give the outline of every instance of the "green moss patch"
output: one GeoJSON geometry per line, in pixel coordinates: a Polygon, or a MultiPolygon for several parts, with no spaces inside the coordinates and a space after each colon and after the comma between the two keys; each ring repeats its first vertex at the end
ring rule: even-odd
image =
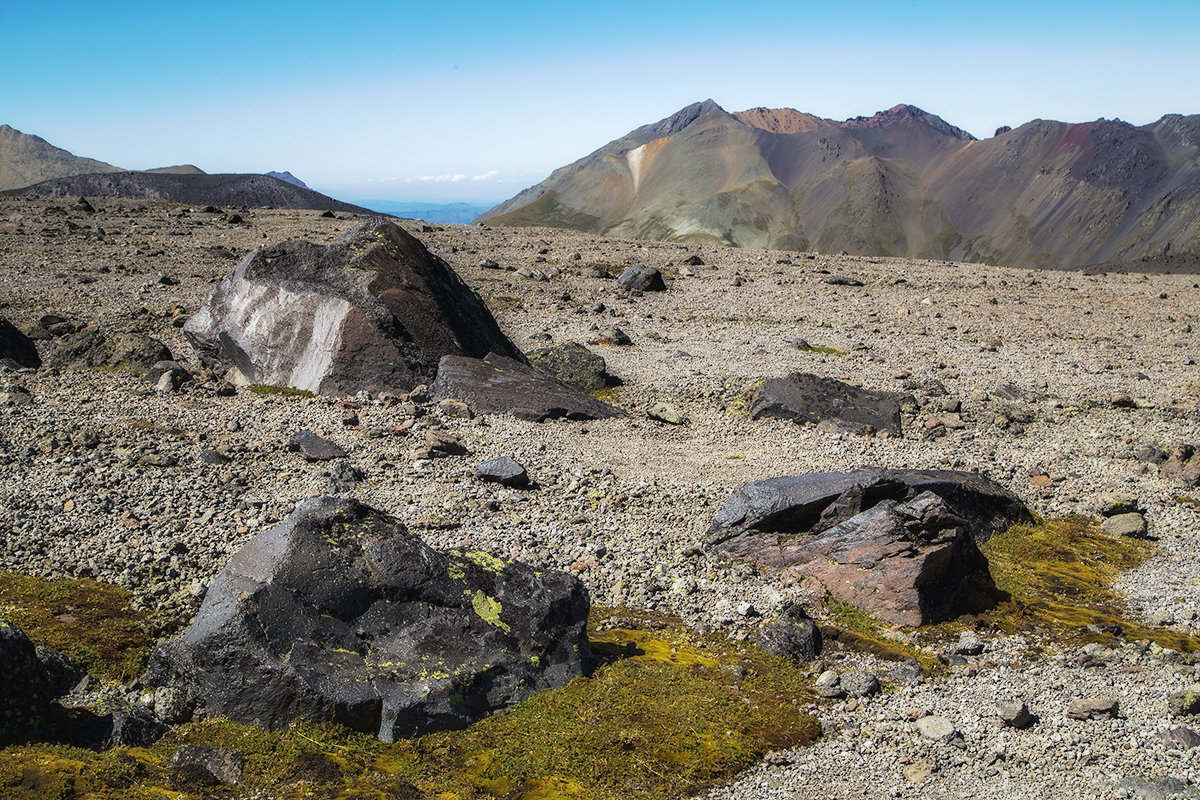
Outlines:
{"type": "Polygon", "coordinates": [[[23,787],[40,786],[39,797],[82,798],[218,797],[329,798],[414,798],[539,800],[645,798],[679,798],[694,795],[757,762],[769,750],[807,744],[819,735],[819,723],[801,709],[811,700],[802,673],[789,663],[719,639],[703,640],[689,636],[675,619],[657,617],[628,623],[653,629],[624,628],[591,633],[601,664],[594,673],[557,690],[539,693],[513,708],[463,730],[438,733],[391,745],[332,724],[297,724],[277,733],[217,719],[181,726],[149,750],[119,749],[98,753],[54,746],[22,746],[0,751],[0,800],[25,796],[23,787]],[[235,748],[247,757],[243,779],[236,788],[190,785],[186,776],[172,775],[166,766],[178,745],[186,743],[235,748]]]}
{"type": "Polygon", "coordinates": [[[290,397],[314,397],[313,391],[287,386],[279,386],[259,384],[255,384],[248,387],[249,392],[259,395],[264,395],[290,397]]]}
{"type": "Polygon", "coordinates": [[[1066,638],[1072,643],[1113,640],[1110,635],[1086,630],[1089,625],[1119,626],[1127,639],[1149,639],[1165,647],[1186,651],[1200,650],[1200,640],[1167,630],[1145,627],[1129,620],[1122,599],[1111,586],[1117,574],[1142,564],[1153,554],[1152,544],[1142,540],[1107,535],[1083,518],[1071,518],[1012,527],[989,540],[981,549],[987,557],[998,592],[978,591],[972,601],[981,618],[1004,630],[1040,630],[1066,638]]]}
{"type": "Polygon", "coordinates": [[[151,645],[145,615],[130,608],[130,594],[118,586],[88,579],[53,580],[11,573],[0,573],[0,615],[20,627],[33,642],[57,649],[82,663],[93,675],[120,680],[130,679],[142,671],[151,645]]]}

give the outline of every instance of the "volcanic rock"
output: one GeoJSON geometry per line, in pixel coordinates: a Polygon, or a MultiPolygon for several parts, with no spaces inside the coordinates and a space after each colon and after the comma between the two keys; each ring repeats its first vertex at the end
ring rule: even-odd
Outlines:
{"type": "Polygon", "coordinates": [[[767,653],[788,658],[798,662],[811,661],[819,655],[822,645],[822,640],[819,628],[808,616],[801,606],[793,604],[786,608],[775,623],[762,629],[758,638],[758,646],[767,653]]]}
{"type": "Polygon", "coordinates": [[[987,563],[977,544],[1012,523],[1031,520],[1028,510],[1002,487],[976,474],[948,471],[862,469],[852,473],[828,473],[772,479],[740,487],[715,517],[709,531],[708,548],[726,556],[794,574],[812,588],[895,624],[920,625],[954,616],[965,590],[975,582],[990,583],[987,563]]]}
{"type": "Polygon", "coordinates": [[[53,365],[60,367],[114,367],[146,372],[160,362],[174,361],[168,348],[161,341],[137,332],[105,333],[91,329],[59,338],[56,348],[47,360],[53,365]]]}
{"type": "Polygon", "coordinates": [[[607,372],[605,359],[577,342],[569,342],[528,353],[527,358],[531,366],[561,382],[585,392],[597,391],[606,387],[612,378],[607,372]]]}
{"type": "Polygon", "coordinates": [[[37,656],[35,647],[21,629],[0,618],[0,672],[4,677],[4,687],[0,692],[0,741],[20,736],[35,736],[47,729],[52,691],[51,682],[37,656]]]}
{"type": "Polygon", "coordinates": [[[39,368],[42,363],[33,341],[6,319],[0,317],[0,361],[10,360],[19,368],[39,368]]]}
{"type": "Polygon", "coordinates": [[[620,284],[630,289],[642,291],[650,291],[655,292],[666,291],[667,287],[659,270],[639,264],[628,267],[617,279],[620,284]]]}
{"type": "Polygon", "coordinates": [[[446,355],[481,357],[491,351],[519,359],[519,350],[504,336],[479,296],[440,258],[431,254],[422,243],[393,223],[379,217],[356,225],[327,247],[296,240],[261,248],[248,255],[209,295],[204,305],[185,325],[183,331],[204,361],[233,365],[252,383],[287,386],[328,394],[352,394],[359,391],[405,391],[434,377],[438,359],[446,355]]]}
{"type": "Polygon", "coordinates": [[[528,485],[529,479],[526,468],[514,459],[506,455],[481,462],[476,468],[475,476],[486,482],[495,482],[505,486],[514,487],[522,487],[528,485]]]}
{"type": "Polygon", "coordinates": [[[348,455],[345,449],[333,441],[317,435],[307,430],[301,430],[290,436],[287,445],[287,450],[301,453],[308,461],[324,461],[344,458],[348,455]]]}
{"type": "Polygon", "coordinates": [[[797,372],[785,377],[765,380],[751,387],[746,394],[747,408],[752,420],[764,417],[793,420],[799,423],[828,420],[859,431],[887,431],[894,434],[901,433],[901,405],[915,403],[915,399],[908,394],[861,389],[831,378],[797,372]]]}
{"type": "Polygon", "coordinates": [[[621,411],[515,360],[491,353],[482,359],[450,355],[442,358],[431,391],[435,399],[455,398],[464,401],[477,413],[511,413],[518,418],[541,422],[550,419],[564,418],[570,420],[598,419],[622,416],[621,411]]]}
{"type": "Polygon", "coordinates": [[[253,537],[216,576],[194,621],[181,635],[160,643],[153,652],[144,684],[176,687],[209,714],[276,729],[298,719],[338,722],[357,730],[376,732],[384,742],[431,731],[461,727],[540,690],[562,685],[583,672],[590,657],[585,631],[589,603],[585,589],[576,578],[473,551],[431,549],[393,517],[350,499],[319,497],[304,502],[283,522],[253,537]]]}
{"type": "Polygon", "coordinates": [[[241,778],[245,762],[244,755],[237,750],[196,745],[182,745],[171,758],[170,766],[173,771],[197,783],[214,785],[218,783],[237,784],[241,778]]]}

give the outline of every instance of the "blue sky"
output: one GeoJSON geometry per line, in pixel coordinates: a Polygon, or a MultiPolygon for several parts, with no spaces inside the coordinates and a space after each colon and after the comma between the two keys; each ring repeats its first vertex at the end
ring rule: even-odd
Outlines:
{"type": "Polygon", "coordinates": [[[838,120],[911,102],[979,136],[1038,117],[1080,122],[1106,116],[1144,125],[1167,113],[1200,113],[1200,3],[1195,0],[970,3],[909,0],[810,3],[486,2],[189,2],[0,0],[0,121],[85,156],[136,169],[191,162],[210,172],[289,170],[311,185],[344,198],[499,201],[639,125],[657,120],[692,102],[710,97],[732,112],[754,106],[788,106],[838,120]]]}

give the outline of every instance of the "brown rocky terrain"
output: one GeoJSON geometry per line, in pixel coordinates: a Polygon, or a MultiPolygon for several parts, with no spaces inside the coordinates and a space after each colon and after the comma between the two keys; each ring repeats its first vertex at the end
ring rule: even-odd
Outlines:
{"type": "MultiPolygon", "coordinates": [[[[1197,441],[1199,288],[1193,276],[1032,271],[938,260],[818,255],[693,243],[633,241],[547,228],[452,226],[411,230],[482,296],[508,338],[524,351],[577,340],[601,355],[620,383],[600,395],[626,415],[600,420],[534,422],[503,414],[464,415],[411,388],[342,398],[225,389],[197,363],[181,328],[216,283],[256,246],[298,238],[327,246],[357,221],[352,216],[260,209],[241,212],[242,221],[170,203],[91,198],[91,212],[59,198],[1,197],[0,210],[0,313],[23,330],[43,329],[41,370],[0,374],[6,403],[0,415],[0,569],[50,576],[91,575],[126,586],[171,629],[187,621],[217,571],[243,543],[346,475],[330,462],[309,461],[286,445],[293,434],[306,429],[340,444],[361,476],[336,489],[395,515],[435,547],[467,546],[578,575],[597,604],[677,613],[693,628],[746,639],[793,600],[822,615],[822,597],[748,564],[733,563],[703,548],[712,517],[738,486],[764,478],[869,467],[979,470],[1046,517],[1096,513],[1109,494],[1133,495],[1155,539],[1156,556],[1118,580],[1130,618],[1197,633],[1200,508],[1166,455],[1177,441],[1197,441]],[[799,371],[913,397],[896,432],[869,434],[738,413],[748,385],[799,371]],[[135,371],[52,365],[66,332],[49,314],[83,330],[156,337],[193,373],[188,381],[148,383],[135,371]],[[500,455],[517,459],[534,483],[524,488],[479,481],[476,465],[500,455]],[[621,291],[615,277],[636,263],[659,269],[667,291],[621,291]]],[[[831,647],[813,673],[833,695],[863,670],[884,679],[888,691],[813,705],[826,734],[813,746],[778,753],[712,797],[832,797],[1139,797],[1144,780],[1200,781],[1200,752],[1162,734],[1176,725],[1168,698],[1197,679],[1193,660],[1150,644],[1070,645],[969,625],[945,672],[911,681],[876,656],[831,647]],[[1029,728],[1001,727],[995,705],[1014,700],[1026,703],[1040,719],[1029,728]],[[1120,697],[1119,715],[1071,704],[1097,698],[1120,697]]],[[[888,634],[932,656],[946,645],[899,627],[888,634]]]]}
{"type": "Polygon", "coordinates": [[[1106,119],[1076,124],[1037,119],[982,141],[922,109],[903,104],[871,116],[835,122],[791,109],[755,108],[732,115],[710,100],[687,107],[656,124],[641,127],[569,165],[480,217],[501,225],[562,227],[602,234],[660,240],[872,255],[946,259],[1032,267],[1075,267],[1102,262],[1156,262],[1169,254],[1193,254],[1200,249],[1200,138],[1200,116],[1168,115],[1144,127],[1106,119]]]}

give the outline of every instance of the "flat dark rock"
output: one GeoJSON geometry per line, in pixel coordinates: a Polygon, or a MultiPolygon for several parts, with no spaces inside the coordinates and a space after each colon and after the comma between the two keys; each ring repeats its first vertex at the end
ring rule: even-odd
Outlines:
{"type": "Polygon", "coordinates": [[[915,402],[911,395],[900,393],[862,389],[837,380],[806,373],[796,372],[785,377],[764,380],[747,391],[748,412],[753,420],[764,417],[793,420],[799,423],[832,420],[852,429],[886,431],[897,435],[901,433],[901,405],[915,402]]]}
{"type": "Polygon", "coordinates": [[[359,223],[327,247],[297,240],[260,248],[243,259],[229,276],[214,287],[201,309],[184,324],[184,333],[204,361],[236,368],[252,383],[292,387],[325,394],[347,395],[362,391],[406,391],[433,378],[440,357],[451,354],[480,358],[490,352],[521,358],[519,350],[504,336],[485,304],[442,259],[430,253],[422,243],[388,220],[377,218],[359,223]]]}
{"type": "Polygon", "coordinates": [[[477,413],[511,413],[518,418],[536,421],[564,418],[570,420],[600,419],[621,416],[623,412],[515,360],[490,353],[485,359],[445,356],[439,364],[437,377],[430,389],[436,400],[452,398],[464,401],[477,413]]]}
{"type": "Polygon", "coordinates": [[[41,367],[41,361],[35,345],[31,339],[5,318],[0,317],[0,359],[9,359],[16,363],[18,367],[35,369],[41,367]]]}
{"type": "Polygon", "coordinates": [[[307,459],[311,461],[323,461],[344,458],[348,455],[346,450],[336,443],[306,430],[301,430],[290,436],[287,445],[288,449],[294,452],[299,452],[307,459]]]}
{"type": "Polygon", "coordinates": [[[512,487],[522,487],[528,485],[529,479],[526,468],[514,459],[508,456],[501,456],[480,463],[476,469],[476,477],[486,482],[493,482],[512,487]]]}
{"type": "Polygon", "coordinates": [[[791,534],[825,529],[884,499],[904,500],[925,491],[931,491],[944,497],[961,510],[971,521],[974,537],[979,544],[1014,522],[1031,522],[1033,517],[1020,499],[992,480],[976,473],[950,470],[862,468],[849,472],[814,473],[766,479],[739,486],[715,516],[708,530],[708,546],[712,547],[749,532],[791,534]]]}
{"type": "Polygon", "coordinates": [[[214,578],[196,618],[183,633],[155,647],[143,684],[174,687],[208,714],[277,729],[299,719],[337,722],[353,729],[375,733],[384,741],[464,726],[539,691],[563,685],[583,673],[591,658],[585,629],[589,606],[585,588],[574,576],[503,560],[479,551],[433,550],[392,516],[349,499],[320,497],[303,502],[285,521],[253,537],[214,578]]]}

